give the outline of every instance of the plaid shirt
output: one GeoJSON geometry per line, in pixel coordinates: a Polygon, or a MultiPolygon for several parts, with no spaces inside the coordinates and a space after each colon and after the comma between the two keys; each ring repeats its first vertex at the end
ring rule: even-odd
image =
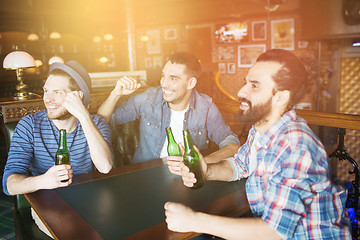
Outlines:
{"type": "Polygon", "coordinates": [[[247,197],[254,217],[260,217],[284,239],[351,239],[350,227],[348,218],[344,217],[344,210],[347,193],[342,187],[334,185],[330,179],[327,155],[322,144],[303,119],[297,116],[293,109],[282,116],[273,126],[260,136],[259,141],[255,144],[257,166],[253,172],[249,174],[249,157],[250,149],[256,130],[254,126],[250,131],[247,141],[239,150],[235,157],[235,161],[231,163],[234,171],[234,180],[247,177],[246,187],[247,197]]]}

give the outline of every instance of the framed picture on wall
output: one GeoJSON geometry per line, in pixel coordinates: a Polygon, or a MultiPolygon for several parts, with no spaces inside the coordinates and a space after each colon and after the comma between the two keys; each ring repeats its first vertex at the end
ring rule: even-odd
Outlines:
{"type": "Polygon", "coordinates": [[[266,40],[266,22],[265,20],[263,21],[256,21],[252,22],[252,39],[253,41],[257,41],[266,40]]]}
{"type": "Polygon", "coordinates": [[[217,54],[216,58],[218,58],[215,60],[234,60],[235,58],[235,47],[233,46],[220,46],[215,50],[217,50],[217,54]]]}
{"type": "Polygon", "coordinates": [[[152,58],[150,57],[146,57],[145,60],[145,68],[152,68],[152,58]]]}
{"type": "Polygon", "coordinates": [[[218,63],[218,70],[219,70],[221,74],[226,74],[226,63],[218,63]]]}
{"type": "Polygon", "coordinates": [[[253,45],[239,45],[238,48],[238,67],[245,68],[251,67],[255,62],[258,56],[262,53],[266,51],[266,45],[264,44],[257,44],[253,45]]]}
{"type": "Polygon", "coordinates": [[[164,39],[167,40],[175,40],[177,39],[177,35],[176,28],[171,28],[173,29],[165,29],[164,32],[164,39]]]}
{"type": "Polygon", "coordinates": [[[227,63],[227,73],[230,74],[235,74],[236,72],[236,67],[235,63],[227,63]]]}
{"type": "Polygon", "coordinates": [[[271,22],[271,48],[280,48],[288,50],[294,50],[295,34],[294,19],[290,18],[289,19],[273,20],[271,22]]]}
{"type": "Polygon", "coordinates": [[[148,41],[146,43],[147,49],[147,53],[150,54],[160,54],[161,50],[160,37],[160,30],[150,30],[145,32],[148,37],[148,41]]]}

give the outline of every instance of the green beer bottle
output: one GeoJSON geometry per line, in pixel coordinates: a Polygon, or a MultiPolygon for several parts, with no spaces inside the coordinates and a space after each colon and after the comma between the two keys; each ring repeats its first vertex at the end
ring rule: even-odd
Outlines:
{"type": "Polygon", "coordinates": [[[188,129],[184,129],[183,131],[184,139],[185,150],[183,158],[184,158],[184,164],[189,167],[190,171],[194,173],[197,180],[193,187],[191,188],[196,189],[202,187],[204,183],[203,181],[202,170],[200,162],[199,156],[195,150],[193,144],[191,136],[188,129]]]}
{"type": "Polygon", "coordinates": [[[175,140],[172,133],[171,127],[167,127],[166,130],[168,142],[167,151],[169,156],[181,156],[180,150],[178,145],[175,140]]]}
{"type": "Polygon", "coordinates": [[[55,165],[67,164],[70,165],[70,154],[67,147],[66,138],[66,131],[65,129],[61,129],[60,132],[59,146],[55,156],[55,165]]]}

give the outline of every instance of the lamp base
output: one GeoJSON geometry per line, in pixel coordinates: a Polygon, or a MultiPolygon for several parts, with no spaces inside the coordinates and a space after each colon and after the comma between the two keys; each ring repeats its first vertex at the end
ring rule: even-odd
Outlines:
{"type": "Polygon", "coordinates": [[[17,92],[11,99],[16,101],[20,101],[25,100],[32,99],[36,98],[36,96],[28,92],[17,92]]]}

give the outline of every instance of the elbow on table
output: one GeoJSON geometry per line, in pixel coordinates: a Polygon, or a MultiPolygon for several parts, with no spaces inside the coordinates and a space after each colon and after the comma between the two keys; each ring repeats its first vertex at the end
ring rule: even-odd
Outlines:
{"type": "Polygon", "coordinates": [[[97,169],[100,173],[105,174],[109,173],[112,168],[113,164],[113,160],[112,158],[106,162],[108,163],[101,166],[97,167],[97,169]]]}
{"type": "Polygon", "coordinates": [[[109,173],[112,167],[113,166],[105,166],[107,167],[99,168],[98,167],[98,171],[103,174],[105,174],[109,173]]]}

